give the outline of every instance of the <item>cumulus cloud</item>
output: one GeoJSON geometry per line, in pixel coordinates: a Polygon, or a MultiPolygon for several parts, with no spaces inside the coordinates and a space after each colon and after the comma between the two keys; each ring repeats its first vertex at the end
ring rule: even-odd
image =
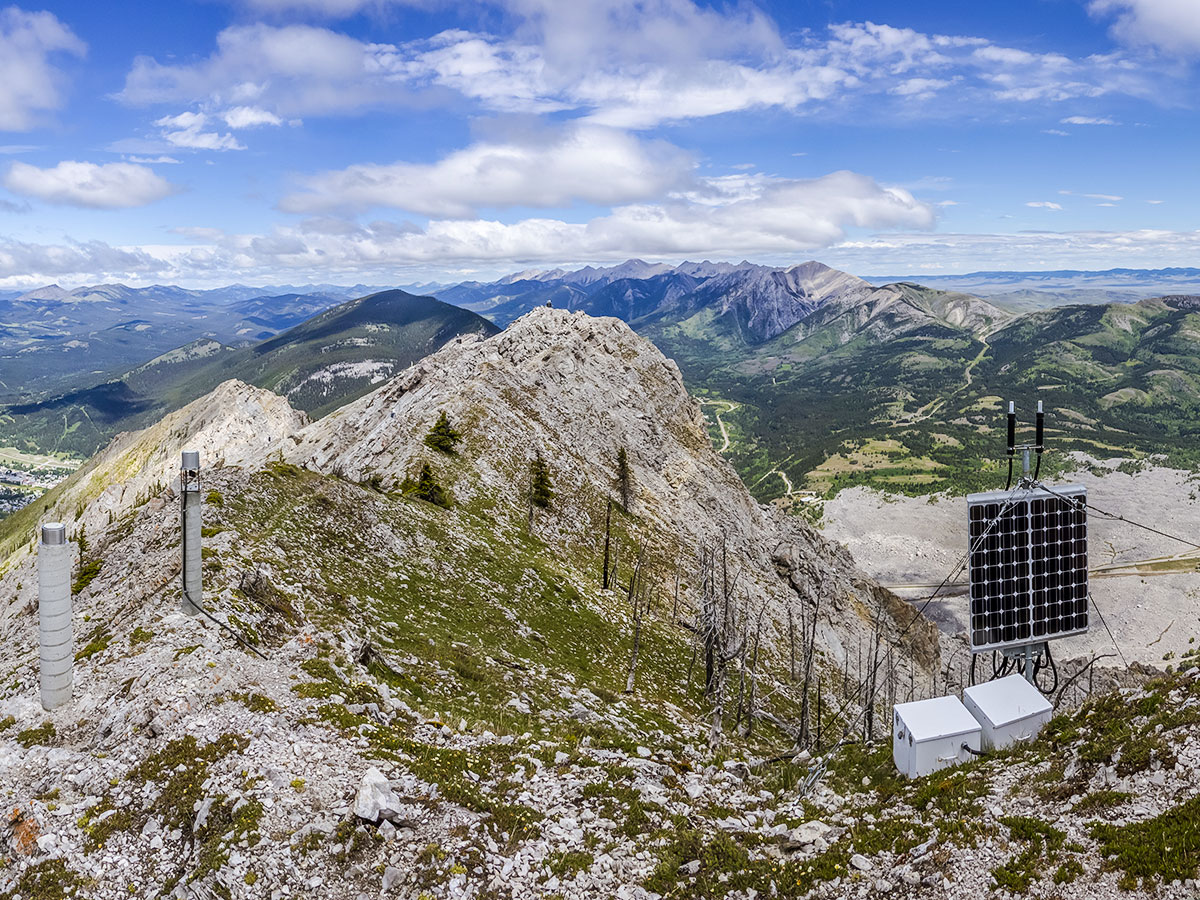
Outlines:
{"type": "Polygon", "coordinates": [[[101,209],[129,208],[143,206],[161,199],[176,191],[172,184],[145,166],[125,162],[100,165],[88,162],[64,161],[51,168],[43,169],[21,162],[13,162],[4,178],[4,186],[14,193],[52,203],[101,209]]]}
{"type": "MultiPolygon", "coordinates": [[[[362,264],[385,259],[400,263],[433,265],[622,258],[639,254],[734,256],[811,251],[842,239],[850,228],[933,227],[934,211],[903,189],[884,187],[864,175],[838,171],[817,179],[803,180],[741,175],[698,181],[692,193],[663,202],[620,205],[607,214],[579,224],[551,218],[532,218],[510,223],[488,220],[440,219],[419,227],[410,223],[399,229],[377,224],[352,228],[279,229],[295,250],[281,255],[286,265],[315,265],[320,258],[332,261],[350,254],[362,264]]],[[[260,253],[267,245],[236,241],[238,248],[260,253]]]]}
{"type": "Polygon", "coordinates": [[[466,218],[475,216],[479,208],[533,207],[548,208],[568,206],[577,201],[609,205],[657,197],[686,183],[694,164],[689,154],[663,141],[644,141],[611,129],[585,125],[569,127],[549,141],[496,142],[477,143],[431,164],[360,165],[303,179],[304,190],[285,197],[280,207],[288,212],[359,211],[375,206],[396,208],[434,217],[466,218]]]}
{"type": "Polygon", "coordinates": [[[0,284],[31,286],[60,278],[93,283],[112,279],[135,281],[139,278],[152,278],[170,273],[174,269],[166,260],[140,248],[118,248],[101,241],[60,244],[37,244],[0,238],[0,284]]]}
{"type": "Polygon", "coordinates": [[[328,29],[304,25],[276,26],[259,24],[226,28],[218,34],[216,50],[206,59],[196,64],[163,64],[148,56],[137,57],[117,99],[134,106],[181,102],[185,103],[206,102],[214,108],[251,105],[279,117],[313,114],[343,114],[376,104],[393,104],[405,96],[410,85],[405,84],[409,60],[393,45],[364,42],[328,29]]]}
{"type": "Polygon", "coordinates": [[[1091,13],[1098,17],[1117,16],[1111,30],[1117,38],[1131,43],[1152,45],[1173,54],[1188,55],[1200,53],[1200,17],[1194,0],[1092,0],[1088,7],[1091,13]]]}
{"type": "Polygon", "coordinates": [[[54,55],[84,56],[87,46],[64,24],[50,12],[27,12],[15,6],[0,9],[0,131],[22,131],[34,127],[40,113],[57,109],[61,104],[62,73],[52,62],[54,55]]]}
{"type": "Polygon", "coordinates": [[[197,112],[185,112],[174,116],[167,116],[156,120],[154,124],[162,129],[162,137],[173,146],[189,149],[218,150],[244,150],[245,146],[240,143],[230,134],[221,134],[215,131],[203,131],[209,120],[208,114],[197,112]]]}
{"type": "Polygon", "coordinates": [[[1071,57],[1004,47],[977,37],[929,34],[870,22],[833,24],[824,34],[806,33],[786,41],[769,19],[749,6],[715,9],[683,0],[625,0],[564,3],[547,0],[507,0],[518,26],[506,37],[454,29],[404,44],[371,43],[328,28],[305,25],[239,25],[222,30],[210,57],[191,64],[163,63],[149,57],[137,58],[118,97],[127,104],[198,103],[207,110],[253,108],[276,118],[349,113],[371,108],[443,101],[457,94],[490,111],[532,113],[571,111],[597,124],[632,129],[750,109],[775,107],[800,112],[888,97],[887,115],[936,116],[995,107],[995,103],[1051,103],[1116,94],[1156,98],[1156,73],[1117,54],[1071,57]]]}
{"type": "Polygon", "coordinates": [[[1059,203],[1048,201],[1031,201],[1024,204],[1028,207],[1060,211],[1064,208],[1059,203]]]}
{"type": "Polygon", "coordinates": [[[238,106],[226,110],[220,114],[229,128],[238,129],[257,127],[265,125],[274,126],[282,125],[282,120],[274,114],[264,109],[248,106],[238,106]]]}

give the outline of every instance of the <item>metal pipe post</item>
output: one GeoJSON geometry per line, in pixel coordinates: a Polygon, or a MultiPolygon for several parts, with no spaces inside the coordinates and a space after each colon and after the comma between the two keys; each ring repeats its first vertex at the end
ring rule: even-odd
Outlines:
{"type": "Polygon", "coordinates": [[[50,523],[42,526],[38,555],[40,672],[40,697],[43,708],[48,711],[63,705],[71,699],[73,683],[73,639],[71,582],[72,548],[66,537],[66,526],[61,523],[50,523]]]}
{"type": "Polygon", "coordinates": [[[183,450],[180,479],[181,499],[182,562],[181,581],[182,590],[181,611],[187,615],[199,615],[203,609],[201,564],[202,526],[200,482],[199,477],[199,451],[183,450]]]}

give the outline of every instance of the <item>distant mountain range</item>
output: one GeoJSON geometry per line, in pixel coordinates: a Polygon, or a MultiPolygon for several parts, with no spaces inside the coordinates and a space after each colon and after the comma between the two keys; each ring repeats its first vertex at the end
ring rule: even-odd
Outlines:
{"type": "MultiPolygon", "coordinates": [[[[8,432],[9,440],[54,451],[90,455],[117,432],[143,425],[211,391],[217,385],[233,377],[274,391],[316,418],[370,391],[386,379],[461,334],[478,333],[488,337],[500,329],[472,312],[394,289],[372,294],[330,308],[283,332],[248,346],[233,347],[207,337],[186,343],[118,375],[49,398],[0,408],[0,431],[8,432]]],[[[305,303],[295,295],[244,301],[242,305],[278,300],[284,309],[296,309],[305,303]]]]}
{"type": "MultiPolygon", "coordinates": [[[[624,319],[679,363],[689,387],[709,402],[714,435],[758,497],[800,503],[808,490],[819,494],[857,483],[916,493],[995,486],[1004,464],[996,432],[1002,399],[1014,399],[1027,411],[1041,398],[1049,411],[1054,451],[1078,449],[1099,457],[1164,453],[1184,466],[1200,461],[1200,337],[1195,298],[1168,288],[1200,281],[1200,270],[1004,273],[912,280],[861,279],[812,261],[780,269],[748,263],[688,263],[675,267],[632,260],[606,269],[527,271],[487,284],[465,283],[437,291],[439,297],[474,309],[502,324],[542,303],[624,319]],[[988,284],[997,292],[985,298],[973,291],[942,288],[988,284]],[[1171,297],[1142,299],[1156,285],[1171,297]]],[[[1047,469],[1068,464],[1062,454],[1045,459],[1047,469]]]]}
{"type": "Polygon", "coordinates": [[[1011,271],[981,271],[962,275],[864,276],[865,280],[875,284],[886,284],[901,281],[917,281],[929,287],[966,292],[987,298],[992,302],[1014,311],[1021,312],[1067,305],[1130,302],[1156,296],[1200,293],[1200,268],[1176,268],[1150,269],[1116,268],[1102,271],[1060,270],[1017,272],[1011,271]]]}
{"type": "Polygon", "coordinates": [[[207,291],[190,290],[171,285],[131,288],[115,283],[65,290],[55,284],[15,295],[0,296],[0,402],[33,401],[86,385],[200,338],[232,346],[247,345],[266,339],[342,301],[371,292],[363,287],[312,286],[308,289],[270,291],[238,285],[207,291]]]}
{"type": "MultiPolygon", "coordinates": [[[[378,292],[336,306],[331,293],[245,296],[241,286],[203,296],[177,288],[132,289],[108,285],[68,293],[49,287],[6,303],[19,314],[5,316],[0,348],[19,342],[22,349],[0,356],[0,380],[9,383],[9,407],[0,411],[0,438],[36,449],[89,453],[113,432],[146,422],[199,396],[230,376],[275,390],[312,415],[321,417],[462,332],[490,334],[537,306],[552,306],[622,319],[678,362],[689,387],[709,405],[714,437],[758,497],[791,501],[861,482],[903,491],[966,490],[994,485],[1002,463],[994,430],[1004,398],[1031,409],[1038,398],[1047,404],[1054,449],[1081,449],[1095,455],[1165,453],[1182,465],[1200,461],[1200,315],[1192,295],[1044,308],[1050,292],[1021,289],[988,297],[906,281],[879,285],[813,261],[785,267],[705,261],[674,266],[634,259],[608,268],[526,270],[491,282],[433,286],[438,299],[397,291],[378,292]],[[118,318],[114,324],[68,339],[89,317],[118,318]]],[[[963,278],[1056,286],[1091,277],[1095,298],[1111,283],[1200,277],[1200,270],[1113,271],[1105,273],[978,273],[963,278]]],[[[1051,455],[1044,464],[1061,467],[1063,457],[1051,455]]]]}

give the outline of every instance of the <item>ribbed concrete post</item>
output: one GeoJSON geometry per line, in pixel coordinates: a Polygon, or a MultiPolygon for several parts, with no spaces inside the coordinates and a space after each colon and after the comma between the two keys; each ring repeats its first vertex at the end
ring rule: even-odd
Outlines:
{"type": "Polygon", "coordinates": [[[67,541],[65,524],[60,523],[43,524],[37,558],[39,591],[40,695],[43,708],[48,711],[63,705],[71,699],[73,682],[73,640],[71,583],[72,547],[67,541]]]}
{"type": "Polygon", "coordinates": [[[188,615],[199,615],[202,608],[201,547],[202,534],[201,499],[199,473],[200,464],[198,451],[183,450],[180,479],[181,491],[182,570],[181,575],[182,588],[181,611],[188,615]]]}

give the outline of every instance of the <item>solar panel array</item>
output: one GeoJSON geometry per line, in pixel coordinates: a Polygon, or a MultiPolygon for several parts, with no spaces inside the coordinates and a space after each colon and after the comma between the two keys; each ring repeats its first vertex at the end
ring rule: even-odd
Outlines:
{"type": "Polygon", "coordinates": [[[1020,646],[1088,631],[1088,575],[1086,489],[1082,486],[1054,487],[1054,493],[1038,488],[968,495],[969,527],[970,639],[972,652],[1020,646]]]}

